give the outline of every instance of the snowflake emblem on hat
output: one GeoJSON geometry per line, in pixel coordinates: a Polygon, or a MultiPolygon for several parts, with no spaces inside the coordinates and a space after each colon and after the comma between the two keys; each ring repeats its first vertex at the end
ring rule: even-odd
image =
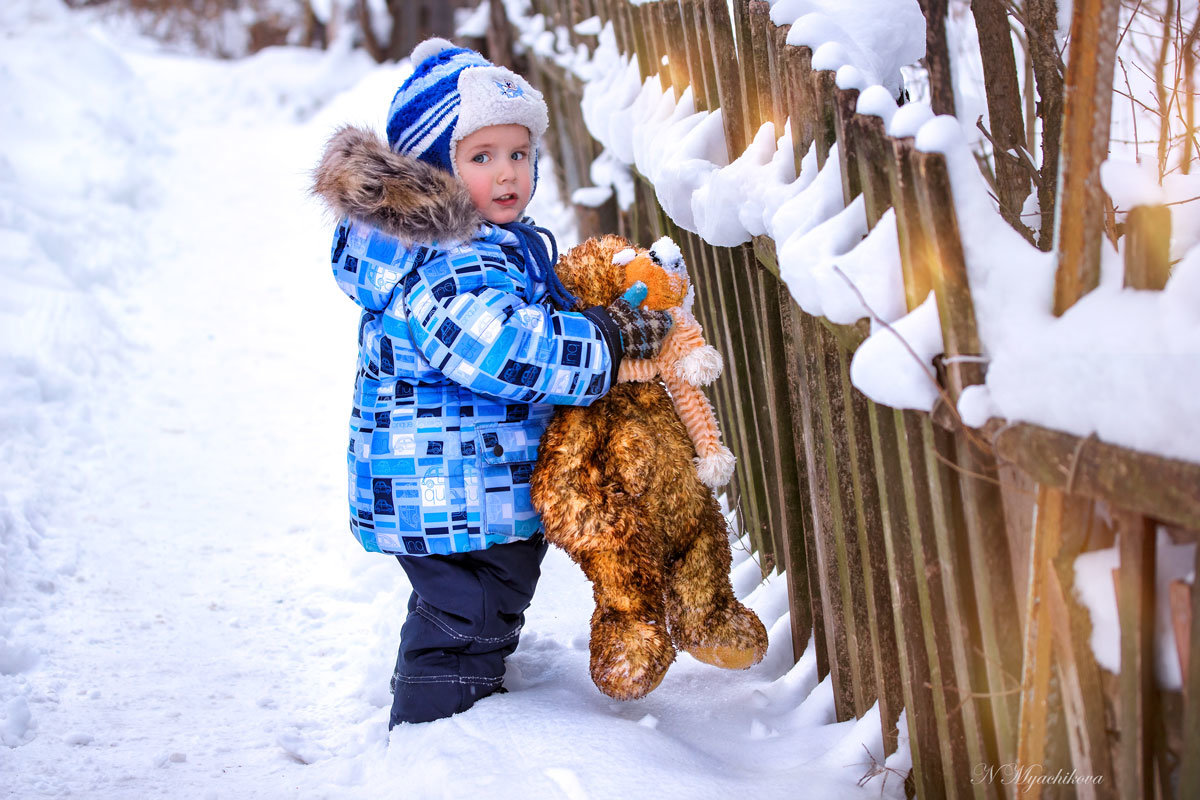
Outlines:
{"type": "Polygon", "coordinates": [[[512,80],[506,80],[502,81],[495,81],[495,84],[502,94],[507,97],[512,98],[520,97],[524,95],[523,89],[512,80]]]}

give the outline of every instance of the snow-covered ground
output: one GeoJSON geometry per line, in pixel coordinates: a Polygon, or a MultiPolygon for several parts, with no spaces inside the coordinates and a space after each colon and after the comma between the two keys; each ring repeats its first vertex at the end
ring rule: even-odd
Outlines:
{"type": "MultiPolygon", "coordinates": [[[[597,693],[586,674],[590,589],[575,565],[553,551],[502,694],[453,719],[386,732],[388,688],[408,587],[394,559],[360,552],[344,522],[344,429],[352,387],[356,314],[327,273],[329,221],[305,194],[309,170],[331,128],[346,121],[377,124],[407,66],[374,67],[356,53],[273,50],[241,63],[170,57],[137,42],[115,43],[55,0],[14,0],[0,12],[0,434],[0,785],[9,797],[290,797],[669,798],[902,797],[903,751],[860,788],[882,750],[877,715],[835,724],[829,682],[817,684],[813,648],[793,667],[784,581],[759,582],[757,564],[737,552],[734,581],[771,630],[772,646],[764,663],[747,672],[723,672],[681,656],[660,688],[643,701],[619,704],[597,693]]],[[[574,233],[550,181],[542,181],[534,211],[569,243],[574,233]]]]}

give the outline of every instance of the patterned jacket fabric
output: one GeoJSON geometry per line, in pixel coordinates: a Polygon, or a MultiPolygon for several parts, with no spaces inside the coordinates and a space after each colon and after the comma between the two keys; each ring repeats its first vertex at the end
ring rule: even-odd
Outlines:
{"type": "Polygon", "coordinates": [[[346,217],[337,225],[332,250],[332,268],[339,286],[363,308],[359,332],[359,354],[348,453],[351,530],[368,551],[416,555],[464,552],[530,537],[540,529],[540,519],[530,503],[529,482],[539,442],[556,404],[588,405],[610,389],[621,356],[619,332],[602,309],[565,313],[548,307],[543,283],[528,278],[518,238],[508,230],[484,223],[473,240],[445,248],[432,243],[408,245],[360,218],[346,217]]]}

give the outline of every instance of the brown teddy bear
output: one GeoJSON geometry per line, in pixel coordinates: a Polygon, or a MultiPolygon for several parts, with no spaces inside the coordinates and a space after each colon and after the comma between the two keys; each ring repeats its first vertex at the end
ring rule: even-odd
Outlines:
{"type": "MultiPolygon", "coordinates": [[[[731,555],[726,524],[713,493],[698,477],[694,444],[665,387],[657,381],[620,383],[589,407],[560,407],[541,441],[531,486],[533,504],[541,512],[547,538],[570,554],[593,584],[596,607],[591,621],[590,670],[594,683],[606,694],[619,700],[644,697],[660,683],[679,648],[706,664],[744,670],[762,659],[767,648],[767,632],[758,617],[735,598],[729,579],[731,555]]],[[[613,303],[624,291],[630,257],[616,258],[631,246],[619,236],[588,240],[562,256],[556,268],[564,285],[580,300],[580,308],[613,303]]],[[[681,272],[682,264],[676,248],[665,259],[668,271],[681,272]]],[[[665,258],[651,251],[651,261],[662,264],[665,258]]]]}

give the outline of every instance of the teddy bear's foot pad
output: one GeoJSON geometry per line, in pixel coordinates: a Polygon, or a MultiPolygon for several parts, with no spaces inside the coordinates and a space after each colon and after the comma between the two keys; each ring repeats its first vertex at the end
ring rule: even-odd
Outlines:
{"type": "Polygon", "coordinates": [[[703,663],[727,669],[746,669],[758,662],[762,656],[755,648],[740,648],[732,646],[693,647],[687,651],[692,656],[703,663]]]}
{"type": "Polygon", "coordinates": [[[604,694],[619,700],[628,700],[642,698],[660,684],[676,654],[664,624],[638,621],[621,625],[615,623],[594,627],[591,641],[591,675],[594,683],[604,694]]]}
{"type": "Polygon", "coordinates": [[[766,630],[759,618],[753,611],[739,603],[724,615],[717,614],[717,620],[724,616],[723,621],[715,621],[712,616],[706,617],[702,624],[694,625],[688,633],[681,632],[679,646],[700,662],[727,669],[745,669],[760,662],[765,655],[768,642],[766,630]]]}

